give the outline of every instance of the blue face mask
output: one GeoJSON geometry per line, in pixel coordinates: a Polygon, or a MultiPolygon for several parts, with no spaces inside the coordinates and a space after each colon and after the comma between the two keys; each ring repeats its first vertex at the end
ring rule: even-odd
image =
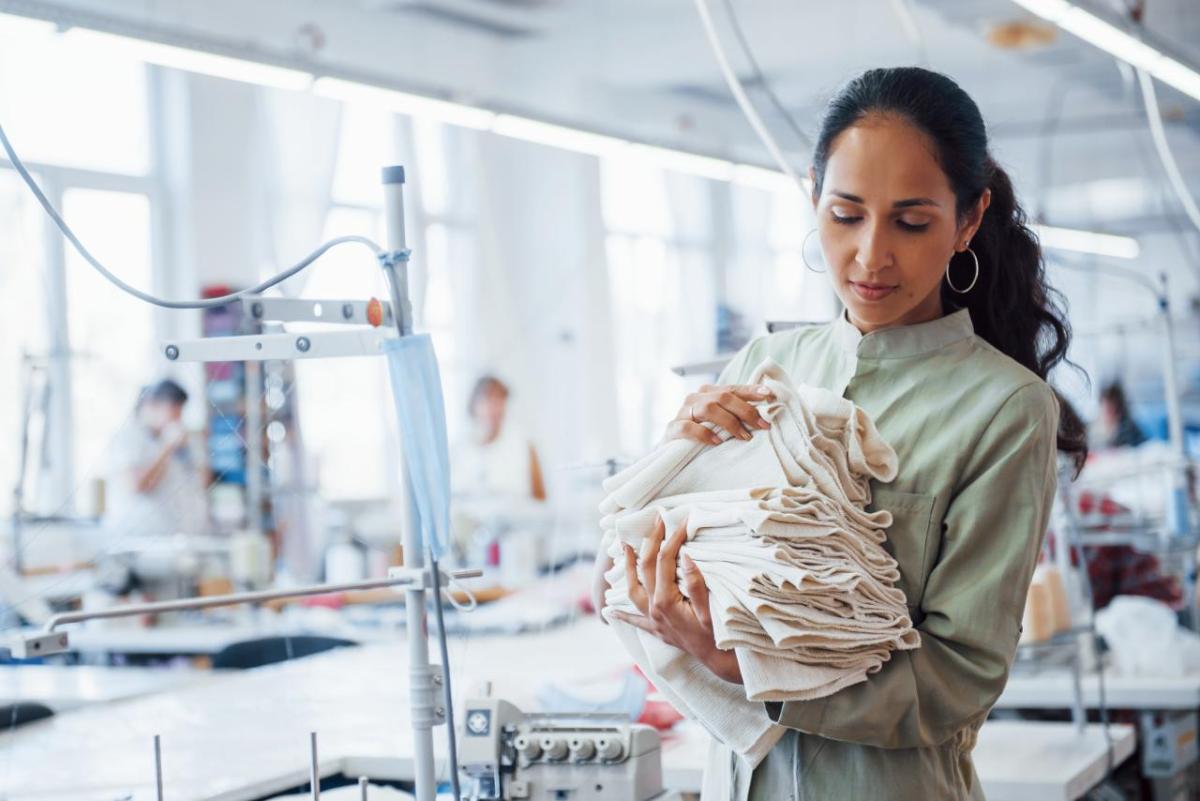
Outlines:
{"type": "Polygon", "coordinates": [[[388,363],[401,437],[401,445],[407,467],[424,547],[431,549],[438,559],[446,553],[449,539],[450,474],[444,403],[438,366],[431,339],[427,333],[385,341],[384,348],[388,363]]]}

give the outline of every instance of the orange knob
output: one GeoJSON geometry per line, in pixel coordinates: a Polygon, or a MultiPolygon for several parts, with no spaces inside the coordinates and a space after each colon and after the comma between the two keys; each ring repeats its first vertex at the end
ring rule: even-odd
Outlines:
{"type": "Polygon", "coordinates": [[[384,317],[384,307],[380,300],[373,298],[367,303],[366,310],[367,321],[373,326],[378,327],[383,323],[384,317]]]}

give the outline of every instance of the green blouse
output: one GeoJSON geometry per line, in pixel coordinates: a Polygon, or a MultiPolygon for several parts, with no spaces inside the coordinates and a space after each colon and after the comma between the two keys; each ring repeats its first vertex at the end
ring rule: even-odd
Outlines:
{"type": "Polygon", "coordinates": [[[796,381],[836,391],[868,412],[899,457],[899,474],[890,484],[873,486],[873,508],[887,508],[895,514],[886,545],[898,561],[911,616],[923,639],[920,649],[895,653],[878,674],[821,700],[767,704],[769,714],[790,730],[751,777],[745,767],[734,767],[732,797],[829,801],[927,801],[983,798],[970,756],[980,726],[1003,689],[1019,637],[1026,594],[1045,531],[1056,486],[1057,400],[1048,384],[976,335],[966,309],[930,322],[862,334],[842,316],[830,323],[776,333],[750,342],[723,371],[719,384],[742,384],[765,357],[777,361],[796,381]]]}

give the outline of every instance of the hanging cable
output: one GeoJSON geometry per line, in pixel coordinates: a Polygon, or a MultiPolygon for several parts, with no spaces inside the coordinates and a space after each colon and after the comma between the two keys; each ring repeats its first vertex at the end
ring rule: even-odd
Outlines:
{"type": "Polygon", "coordinates": [[[15,151],[4,130],[0,124],[0,143],[9,161],[47,214],[81,257],[107,280],[126,293],[149,304],[170,309],[206,309],[225,305],[243,296],[262,293],[304,270],[331,249],[339,245],[352,243],[361,244],[371,249],[376,258],[386,257],[386,252],[369,238],[355,235],[338,237],[323,244],[299,262],[254,286],[215,298],[191,300],[168,300],[151,295],[126,283],[108,269],[91,254],[43,193],[15,151]]]}
{"type": "Polygon", "coordinates": [[[1186,214],[1193,224],[1200,230],[1200,210],[1190,192],[1175,160],[1163,128],[1160,110],[1152,78],[1145,70],[1137,69],[1137,75],[1145,111],[1155,146],[1169,181],[1186,214]]]}
{"type": "Polygon", "coordinates": [[[755,80],[792,131],[806,149],[812,150],[813,144],[809,136],[804,132],[770,85],[764,72],[753,54],[753,50],[740,23],[733,0],[724,0],[725,6],[731,29],[738,41],[741,50],[753,73],[755,80]]]}
{"type": "Polygon", "coordinates": [[[747,120],[783,173],[789,177],[801,190],[807,193],[808,189],[784,156],[779,146],[748,97],[742,84],[729,62],[720,42],[710,11],[707,0],[695,0],[695,4],[711,48],[729,88],[747,120]]]}

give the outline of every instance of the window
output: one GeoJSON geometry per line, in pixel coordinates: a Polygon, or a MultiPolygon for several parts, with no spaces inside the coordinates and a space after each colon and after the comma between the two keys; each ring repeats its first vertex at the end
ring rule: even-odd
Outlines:
{"type": "MultiPolygon", "coordinates": [[[[726,281],[727,302],[759,332],[766,321],[820,322],[830,319],[836,314],[838,305],[827,276],[811,271],[805,266],[802,254],[806,235],[816,226],[810,203],[799,191],[787,190],[775,193],[733,185],[734,251],[726,281]]],[[[809,237],[808,250],[810,261],[817,252],[816,235],[809,237]]]]}
{"type": "MultiPolygon", "coordinates": [[[[14,171],[0,169],[0,386],[5,388],[0,397],[0,450],[4,455],[0,460],[0,513],[8,515],[19,468],[18,446],[25,422],[24,401],[31,380],[30,369],[44,370],[47,347],[46,268],[42,210],[14,171]],[[26,361],[26,355],[36,358],[36,362],[26,361]]],[[[25,508],[38,508],[40,499],[33,493],[44,488],[44,476],[30,475],[25,485],[30,494],[25,497],[25,508]]],[[[42,449],[41,420],[35,416],[30,447],[36,452],[42,449]]],[[[26,461],[31,470],[36,470],[39,459],[32,457],[26,461]]],[[[37,384],[47,374],[40,372],[37,384]]]]}
{"type": "Polygon", "coordinates": [[[23,161],[131,175],[144,175],[150,170],[146,69],[143,63],[111,51],[88,48],[66,42],[58,34],[0,17],[0,120],[23,161]]]}
{"type": "MultiPolygon", "coordinates": [[[[152,376],[153,310],[107,284],[69,248],[7,162],[0,159],[0,312],[0,372],[13,390],[0,399],[0,431],[6,452],[14,455],[25,420],[20,394],[30,381],[29,365],[36,365],[35,382],[49,381],[45,426],[47,443],[31,442],[47,466],[28,480],[24,509],[40,513],[87,513],[94,507],[83,490],[89,480],[102,474],[105,447],[131,412],[139,386],[152,376]]],[[[151,289],[151,203],[156,184],[151,171],[147,68],[122,54],[69,45],[51,29],[0,15],[0,122],[53,205],[59,208],[91,251],[129,282],[141,288],[151,289]]],[[[18,459],[13,456],[0,463],[0,514],[10,512],[18,459]]]]}
{"type": "MultiPolygon", "coordinates": [[[[389,487],[388,443],[393,441],[391,427],[394,414],[388,406],[392,401],[385,360],[375,357],[299,360],[294,363],[301,427],[306,451],[316,462],[318,482],[324,497],[338,499],[382,497],[389,487]]],[[[302,296],[317,299],[388,297],[381,271],[366,251],[346,246],[329,252],[311,271],[302,296]]],[[[356,233],[379,241],[379,213],[357,209],[335,208],[326,219],[325,238],[356,233]]]]}
{"type": "Polygon", "coordinates": [[[613,159],[602,162],[603,207],[607,229],[606,251],[610,277],[621,450],[627,453],[640,453],[657,439],[695,380],[680,378],[670,371],[671,366],[713,358],[716,347],[716,303],[715,270],[711,259],[709,183],[700,179],[666,173],[632,161],[613,159]]]}
{"type": "MultiPolygon", "coordinates": [[[[460,145],[459,132],[438,123],[405,120],[375,109],[344,104],[332,190],[333,206],[326,219],[326,238],[355,233],[385,244],[379,178],[380,165],[412,161],[421,179],[410,181],[405,196],[409,217],[419,222],[409,227],[410,246],[416,252],[408,281],[418,329],[429,332],[434,340],[446,399],[449,436],[454,440],[464,423],[458,400],[467,390],[457,348],[456,326],[464,323],[455,312],[462,296],[464,267],[477,259],[477,239],[473,226],[451,208],[460,196],[449,184],[448,153],[460,145]]],[[[393,399],[383,359],[365,358],[296,363],[296,388],[305,448],[317,461],[319,489],[324,497],[336,500],[385,497],[392,489],[396,463],[393,399]],[[327,409],[338,408],[338,415],[329,415],[327,409]]],[[[363,251],[353,248],[335,249],[310,270],[301,296],[311,298],[389,298],[389,292],[381,272],[363,251]]]]}
{"type": "MultiPolygon", "coordinates": [[[[116,288],[72,249],[66,252],[66,291],[70,353],[70,383],[72,392],[75,478],[74,486],[106,476],[108,445],[119,430],[131,423],[138,390],[158,377],[166,365],[154,344],[152,307],[116,288]]],[[[94,256],[131,285],[148,291],[153,285],[150,252],[150,202],[144,194],[71,188],[63,194],[63,217],[94,256]]]]}

